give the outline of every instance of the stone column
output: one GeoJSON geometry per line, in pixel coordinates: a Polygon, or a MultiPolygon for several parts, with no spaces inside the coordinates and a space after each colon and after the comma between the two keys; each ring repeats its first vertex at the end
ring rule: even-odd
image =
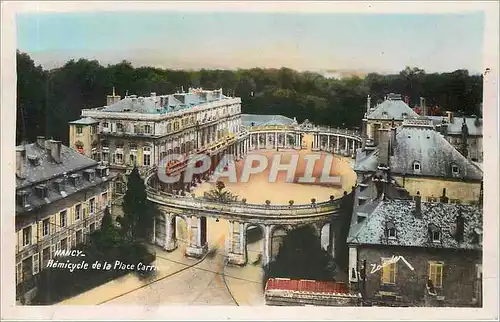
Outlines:
{"type": "Polygon", "coordinates": [[[278,132],[275,132],[274,135],[274,147],[273,147],[274,149],[278,148],[278,132]]]}
{"type": "Polygon", "coordinates": [[[271,257],[271,229],[272,227],[268,225],[265,226],[264,237],[264,249],[263,264],[264,266],[268,264],[269,264],[271,257]]]}
{"type": "Polygon", "coordinates": [[[156,217],[154,217],[153,220],[153,232],[151,240],[151,243],[154,245],[156,242],[156,217]]]}
{"type": "Polygon", "coordinates": [[[186,249],[186,256],[191,257],[197,258],[201,258],[208,250],[208,244],[201,245],[201,218],[193,216],[189,219],[190,223],[188,227],[189,237],[189,245],[186,249]]]}
{"type": "Polygon", "coordinates": [[[257,133],[257,149],[260,149],[260,133],[257,133]]]}
{"type": "Polygon", "coordinates": [[[165,219],[166,239],[164,249],[167,251],[172,251],[176,249],[178,245],[177,246],[177,242],[176,237],[172,228],[173,224],[175,228],[176,222],[175,223],[176,218],[171,214],[165,214],[165,219]]]}
{"type": "Polygon", "coordinates": [[[327,138],[327,151],[330,151],[330,136],[328,133],[327,138]]]}
{"type": "Polygon", "coordinates": [[[355,140],[352,140],[352,154],[356,153],[355,152],[355,140]]]}
{"type": "Polygon", "coordinates": [[[337,154],[340,150],[340,136],[337,136],[337,144],[336,148],[337,150],[337,154]]]}
{"type": "Polygon", "coordinates": [[[346,136],[345,141],[345,149],[348,154],[349,148],[348,143],[348,139],[346,136]]]}
{"type": "Polygon", "coordinates": [[[230,221],[229,224],[229,229],[228,240],[227,244],[228,248],[226,252],[228,259],[229,263],[237,265],[246,265],[246,248],[245,244],[246,238],[246,234],[245,227],[243,223],[235,222],[230,221]]]}

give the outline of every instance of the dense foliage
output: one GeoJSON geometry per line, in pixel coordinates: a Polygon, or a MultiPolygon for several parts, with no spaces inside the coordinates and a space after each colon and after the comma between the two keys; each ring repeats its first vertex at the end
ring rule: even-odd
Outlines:
{"type": "Polygon", "coordinates": [[[121,228],[121,235],[128,239],[135,241],[143,241],[148,239],[152,232],[153,223],[156,212],[155,206],[147,200],[147,196],[145,184],[139,173],[138,168],[134,167],[127,179],[127,190],[123,200],[122,207],[124,216],[116,218],[121,228]]]}
{"type": "Polygon", "coordinates": [[[333,280],[335,276],[336,266],[331,255],[321,247],[320,238],[311,226],[301,226],[290,231],[284,238],[275,260],[268,265],[266,277],[276,277],[296,279],[327,280],[333,280]]]}
{"type": "Polygon", "coordinates": [[[75,249],[82,250],[86,257],[58,257],[54,259],[61,263],[68,262],[78,264],[83,260],[89,264],[88,269],[77,269],[73,271],[62,268],[45,268],[36,276],[38,292],[32,304],[39,305],[45,305],[57,303],[67,298],[75,296],[123,275],[133,272],[143,277],[153,272],[137,270],[115,269],[114,264],[116,260],[128,265],[135,265],[136,269],[139,262],[148,266],[155,260],[156,256],[148,250],[147,246],[139,242],[124,238],[113,223],[111,215],[108,208],[106,208],[99,230],[95,231],[87,236],[88,243],[84,245],[78,245],[75,249]],[[97,261],[103,264],[107,262],[111,265],[111,269],[105,269],[103,265],[98,269],[93,269],[92,264],[97,261]]]}
{"type": "Polygon", "coordinates": [[[53,136],[67,144],[69,134],[67,122],[78,119],[82,109],[98,107],[105,105],[107,95],[112,93],[112,87],[123,97],[126,93],[140,95],[148,95],[152,92],[166,94],[190,87],[203,87],[209,89],[223,88],[225,94],[242,97],[242,113],[281,114],[302,121],[307,118],[315,123],[335,126],[358,127],[365,108],[366,97],[370,93],[374,104],[392,91],[408,97],[412,107],[419,104],[419,97],[425,97],[429,107],[438,106],[441,112],[447,110],[460,111],[466,114],[478,114],[482,96],[482,75],[470,75],[466,69],[452,72],[427,74],[421,69],[407,67],[398,74],[392,75],[369,74],[365,79],[354,77],[342,79],[329,79],[312,72],[299,72],[286,68],[277,69],[205,70],[194,71],[168,70],[149,67],[134,68],[129,62],[124,61],[114,65],[102,66],[98,62],[84,59],[68,61],[63,67],[48,71],[36,66],[28,54],[17,52],[18,85],[17,142],[24,138],[32,142],[38,135],[53,136]]]}

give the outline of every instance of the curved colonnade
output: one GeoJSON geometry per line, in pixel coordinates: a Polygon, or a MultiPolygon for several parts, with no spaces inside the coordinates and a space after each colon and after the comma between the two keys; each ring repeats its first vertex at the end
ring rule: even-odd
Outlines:
{"type": "MultiPolygon", "coordinates": [[[[247,261],[247,232],[249,227],[259,227],[264,235],[262,264],[267,265],[272,259],[271,245],[274,232],[279,229],[287,231],[295,226],[312,225],[320,236],[325,225],[329,225],[328,250],[335,255],[333,242],[338,225],[333,225],[341,212],[342,198],[311,204],[283,205],[249,204],[241,202],[220,203],[189,195],[191,189],[211,176],[215,170],[214,166],[220,162],[225,154],[233,154],[236,159],[243,158],[249,151],[265,149],[300,149],[307,148],[302,139],[306,133],[314,135],[311,150],[337,153],[354,157],[356,148],[361,147],[361,138],[357,132],[328,128],[296,126],[257,126],[227,139],[195,153],[204,153],[212,158],[212,166],[203,174],[195,175],[191,183],[166,184],[158,180],[157,169],[153,169],[146,177],[146,183],[148,199],[156,204],[161,214],[155,221],[153,242],[168,251],[176,249],[179,243],[176,223],[179,217],[185,223],[187,234],[185,254],[191,257],[201,257],[208,249],[207,226],[207,218],[224,219],[229,223],[225,243],[226,255],[230,263],[244,265],[247,261]]],[[[187,162],[178,162],[167,166],[167,172],[172,173],[178,171],[181,175],[186,166],[187,162]]]]}

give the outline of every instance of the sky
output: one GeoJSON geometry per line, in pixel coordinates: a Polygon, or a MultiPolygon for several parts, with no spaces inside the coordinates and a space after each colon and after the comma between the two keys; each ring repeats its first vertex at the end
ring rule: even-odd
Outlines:
{"type": "Polygon", "coordinates": [[[390,14],[308,13],[296,14],[256,12],[252,13],[232,12],[209,13],[139,12],[96,12],[73,13],[25,13],[17,16],[17,49],[27,53],[39,64],[46,68],[59,67],[70,59],[86,58],[99,60],[103,65],[128,60],[136,66],[149,66],[180,69],[220,68],[227,69],[259,67],[277,68],[287,67],[299,70],[327,70],[331,69],[385,72],[397,72],[408,66],[423,68],[426,72],[447,72],[466,68],[472,73],[481,73],[483,66],[483,33],[484,15],[480,12],[437,14],[390,14]]]}

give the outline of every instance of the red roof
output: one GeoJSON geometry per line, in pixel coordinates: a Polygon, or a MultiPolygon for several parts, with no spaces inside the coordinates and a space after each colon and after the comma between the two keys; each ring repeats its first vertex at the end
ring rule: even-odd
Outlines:
{"type": "Polygon", "coordinates": [[[266,284],[266,290],[278,290],[295,291],[313,293],[348,293],[344,283],[340,282],[328,281],[300,280],[296,280],[276,278],[270,278],[266,284]]]}

